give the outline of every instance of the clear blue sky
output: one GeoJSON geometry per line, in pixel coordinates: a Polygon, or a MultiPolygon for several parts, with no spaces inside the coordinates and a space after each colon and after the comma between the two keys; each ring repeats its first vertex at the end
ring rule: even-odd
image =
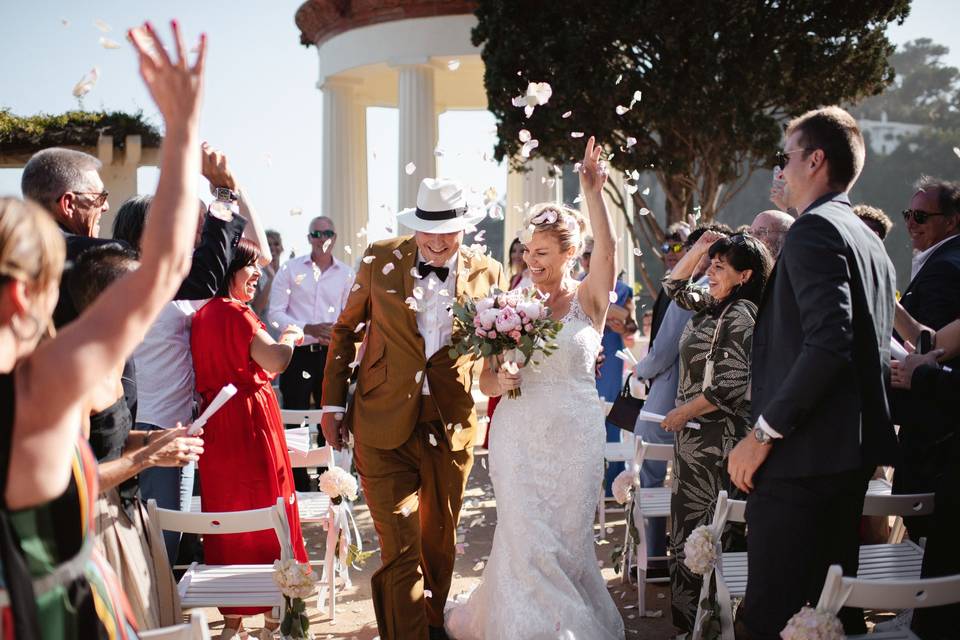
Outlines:
{"type": "MultiPolygon", "coordinates": [[[[202,29],[209,35],[207,89],[202,124],[202,137],[228,153],[240,178],[269,225],[280,230],[288,247],[305,250],[305,228],[311,216],[320,214],[321,94],[315,87],[317,72],[316,49],[301,47],[293,16],[302,0],[164,1],[100,0],[2,0],[0,10],[0,105],[22,115],[44,112],[57,113],[78,107],[70,91],[78,80],[93,66],[99,66],[101,79],[84,100],[86,109],[144,110],[156,123],[160,121],[137,74],[134,55],[125,41],[125,29],[150,18],[166,34],[166,24],[171,17],[179,18],[190,43],[202,29]],[[102,35],[123,44],[119,50],[106,50],[97,41],[102,35]],[[113,28],[104,34],[93,24],[98,18],[113,28]],[[290,216],[290,209],[303,209],[303,216],[290,216]]],[[[502,195],[506,182],[505,169],[481,158],[493,148],[494,120],[487,112],[446,113],[440,120],[439,174],[461,178],[482,189],[493,185],[502,195]]],[[[370,109],[368,119],[368,158],[372,228],[395,211],[398,167],[407,161],[397,157],[397,117],[394,109],[370,109]]],[[[910,17],[903,26],[891,28],[891,40],[898,43],[925,36],[952,48],[947,63],[960,67],[960,36],[955,28],[956,0],[915,0],[910,17]]],[[[19,194],[19,170],[0,170],[0,194],[19,194]]],[[[156,170],[143,169],[140,181],[140,191],[151,191],[155,185],[156,170]]]]}

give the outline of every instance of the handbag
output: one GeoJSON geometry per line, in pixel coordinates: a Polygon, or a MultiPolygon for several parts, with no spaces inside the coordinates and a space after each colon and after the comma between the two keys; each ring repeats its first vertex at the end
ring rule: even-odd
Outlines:
{"type": "Polygon", "coordinates": [[[607,415],[607,422],[616,426],[628,432],[633,433],[638,416],[644,405],[644,399],[635,398],[630,392],[630,379],[633,375],[631,372],[628,376],[620,393],[614,401],[607,415]]]}

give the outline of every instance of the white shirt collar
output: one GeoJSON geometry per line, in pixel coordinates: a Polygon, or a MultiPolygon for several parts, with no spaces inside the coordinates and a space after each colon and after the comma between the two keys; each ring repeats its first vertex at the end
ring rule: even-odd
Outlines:
{"type": "Polygon", "coordinates": [[[912,259],[911,278],[913,280],[922,268],[931,255],[941,246],[947,242],[957,237],[956,234],[948,237],[925,250],[914,255],[912,259]]]}

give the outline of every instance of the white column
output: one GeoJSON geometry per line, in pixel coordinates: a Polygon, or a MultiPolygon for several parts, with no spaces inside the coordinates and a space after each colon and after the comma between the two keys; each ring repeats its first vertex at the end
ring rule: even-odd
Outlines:
{"type": "Polygon", "coordinates": [[[400,209],[415,206],[417,193],[421,180],[428,177],[436,177],[436,159],[434,153],[438,140],[438,131],[434,89],[434,69],[426,64],[407,64],[399,66],[399,155],[398,205],[400,209]],[[410,162],[416,167],[408,176],[407,167],[410,162]]]}
{"type": "Polygon", "coordinates": [[[99,236],[105,238],[112,238],[112,227],[119,207],[128,199],[137,195],[137,171],[141,156],[142,143],[140,135],[127,135],[123,152],[115,152],[113,135],[100,135],[97,146],[97,156],[102,164],[99,174],[109,195],[110,209],[101,217],[99,236]]]}
{"type": "Polygon", "coordinates": [[[544,202],[560,202],[562,198],[562,184],[560,174],[550,177],[550,164],[541,158],[535,158],[527,161],[526,166],[531,170],[524,172],[508,170],[506,206],[504,213],[504,239],[506,252],[519,231],[528,208],[533,205],[544,202]]]}
{"type": "Polygon", "coordinates": [[[339,251],[336,256],[352,266],[366,244],[365,238],[357,238],[357,233],[368,221],[366,147],[366,108],[355,98],[356,83],[341,78],[331,77],[326,80],[321,88],[323,93],[322,174],[322,214],[332,219],[338,234],[339,251]],[[349,256],[343,252],[343,246],[352,245],[353,253],[349,256]]]}

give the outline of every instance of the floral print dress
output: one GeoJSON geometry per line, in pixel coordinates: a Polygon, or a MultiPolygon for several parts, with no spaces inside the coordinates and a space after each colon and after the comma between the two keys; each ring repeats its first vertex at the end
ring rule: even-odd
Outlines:
{"type": "MultiPolygon", "coordinates": [[[[670,521],[669,567],[674,625],[686,631],[693,629],[702,581],[700,576],[692,573],[684,563],[684,543],[695,528],[711,522],[718,492],[725,489],[732,498],[736,492],[727,474],[727,459],[731,449],[749,432],[751,413],[747,392],[750,382],[751,341],[758,308],[753,302],[741,299],[733,302],[720,314],[714,314],[718,304],[706,287],[692,282],[664,279],[664,290],[680,307],[696,312],[685,327],[680,339],[680,361],[677,405],[684,404],[702,393],[718,410],[699,417],[700,429],[684,429],[676,434],[670,521]],[[716,341],[713,347],[714,374],[711,384],[704,389],[704,372],[715,334],[716,341]]],[[[729,525],[722,538],[725,551],[746,548],[743,526],[729,525]]]]}

